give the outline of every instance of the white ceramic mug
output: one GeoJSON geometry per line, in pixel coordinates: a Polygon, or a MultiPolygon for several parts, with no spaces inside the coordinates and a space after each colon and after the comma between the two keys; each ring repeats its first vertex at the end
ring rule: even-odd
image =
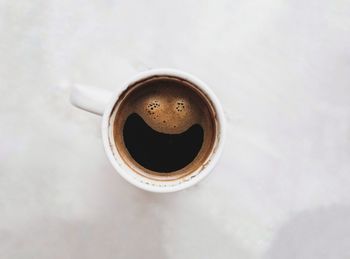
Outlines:
{"type": "Polygon", "coordinates": [[[220,103],[215,95],[207,85],[197,78],[187,73],[171,69],[155,69],[140,73],[125,83],[114,92],[107,91],[102,89],[80,85],[74,85],[71,94],[71,103],[75,106],[84,110],[103,116],[102,125],[102,130],[103,142],[106,153],[111,163],[118,173],[130,183],[142,189],[153,192],[173,192],[187,188],[197,183],[210,173],[216,164],[221,153],[225,137],[225,122],[223,110],[220,103]],[[150,179],[134,172],[123,160],[117,152],[111,147],[109,139],[109,120],[114,107],[118,100],[121,93],[134,83],[154,76],[171,76],[183,79],[189,81],[201,90],[209,99],[214,107],[218,128],[216,136],[216,141],[212,152],[203,165],[197,170],[189,175],[187,175],[182,178],[170,181],[166,181],[150,179]]]}

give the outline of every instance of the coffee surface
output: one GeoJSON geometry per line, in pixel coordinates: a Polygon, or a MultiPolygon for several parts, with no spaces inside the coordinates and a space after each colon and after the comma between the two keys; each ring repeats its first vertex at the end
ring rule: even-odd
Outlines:
{"type": "Polygon", "coordinates": [[[116,146],[123,159],[130,165],[139,169],[139,171],[147,175],[184,175],[196,170],[208,157],[214,144],[216,131],[214,112],[209,99],[194,85],[185,80],[174,77],[162,76],[157,76],[136,83],[128,88],[121,96],[115,108],[113,119],[113,138],[116,146]]]}

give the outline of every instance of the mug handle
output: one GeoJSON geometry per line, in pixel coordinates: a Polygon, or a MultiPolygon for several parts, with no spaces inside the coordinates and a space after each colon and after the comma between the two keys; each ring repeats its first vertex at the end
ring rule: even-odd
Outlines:
{"type": "Polygon", "coordinates": [[[112,96],[112,92],[107,90],[95,87],[77,84],[73,84],[70,96],[70,101],[74,106],[89,112],[99,115],[103,115],[105,109],[112,96]]]}

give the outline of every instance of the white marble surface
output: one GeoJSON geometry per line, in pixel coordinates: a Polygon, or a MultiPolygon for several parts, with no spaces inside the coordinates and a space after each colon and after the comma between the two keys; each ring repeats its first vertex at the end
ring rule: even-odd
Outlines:
{"type": "Polygon", "coordinates": [[[350,258],[350,2],[345,0],[296,0],[240,1],[223,0],[209,1],[179,0],[175,1],[143,0],[120,1],[106,0],[94,1],[42,0],[22,1],[0,0],[0,259],[116,258],[189,259],[222,258],[306,259],[350,258]],[[128,184],[112,168],[104,154],[100,133],[100,118],[71,107],[68,101],[68,85],[75,82],[115,89],[125,80],[139,71],[159,67],[177,68],[194,74],[209,84],[221,100],[229,122],[228,138],[222,159],[214,172],[200,184],[186,191],[161,195],[144,192],[128,184]]]}

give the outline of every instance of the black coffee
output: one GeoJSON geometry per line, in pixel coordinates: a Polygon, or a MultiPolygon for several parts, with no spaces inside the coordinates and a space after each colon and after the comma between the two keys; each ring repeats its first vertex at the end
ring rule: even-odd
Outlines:
{"type": "Polygon", "coordinates": [[[193,161],[202,146],[204,133],[202,127],[197,124],[194,125],[182,133],[176,134],[171,134],[161,133],[153,129],[136,113],[133,113],[128,116],[123,128],[123,135],[125,146],[134,160],[147,169],[158,172],[172,172],[181,169],[193,161]]]}

